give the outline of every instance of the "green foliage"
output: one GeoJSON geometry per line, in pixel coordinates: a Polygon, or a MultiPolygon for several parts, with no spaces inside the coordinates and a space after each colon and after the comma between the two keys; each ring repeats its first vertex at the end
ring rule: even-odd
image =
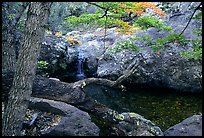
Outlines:
{"type": "Polygon", "coordinates": [[[169,43],[177,43],[184,46],[190,43],[194,44],[193,45],[194,52],[189,53],[187,52],[181,52],[183,56],[184,55],[187,59],[187,57],[191,58],[195,57],[195,59],[198,59],[200,55],[201,58],[202,50],[200,50],[201,46],[201,40],[186,40],[185,36],[183,35],[175,34],[171,34],[163,38],[158,38],[154,40],[148,35],[140,36],[142,37],[137,36],[133,38],[129,38],[128,40],[121,42],[117,42],[117,47],[116,45],[113,49],[112,47],[112,51],[117,52],[119,52],[123,50],[124,49],[128,49],[133,51],[138,52],[141,50],[137,45],[136,47],[135,41],[139,40],[142,41],[143,45],[150,46],[154,52],[159,52],[169,43]]]}
{"type": "Polygon", "coordinates": [[[193,46],[192,47],[192,51],[189,52],[187,51],[180,52],[180,54],[184,57],[188,59],[192,59],[197,60],[201,58],[202,58],[202,41],[197,39],[198,40],[193,40],[189,41],[191,42],[193,46]]]}
{"type": "Polygon", "coordinates": [[[106,25],[108,28],[112,27],[115,23],[115,19],[108,17],[106,18],[108,19],[104,18],[99,18],[103,16],[102,15],[101,13],[98,13],[94,14],[84,14],[78,17],[75,16],[71,16],[67,18],[66,17],[65,24],[66,22],[69,23],[70,27],[80,26],[78,25],[82,24],[86,24],[97,25],[99,27],[101,27],[105,25],[105,21],[106,21],[106,25]]]}
{"type": "MultiPolygon", "coordinates": [[[[129,16],[130,14],[140,16],[144,13],[145,13],[145,9],[153,9],[153,13],[156,14],[158,14],[160,16],[164,16],[165,14],[157,7],[153,3],[147,2],[96,2],[98,3],[94,3],[99,6],[97,7],[97,11],[93,14],[83,14],[80,16],[71,16],[66,18],[64,24],[69,23],[69,25],[70,27],[81,26],[81,24],[92,24],[100,26],[104,26],[106,23],[106,27],[118,26],[119,28],[120,29],[116,31],[123,33],[121,34],[132,34],[133,32],[131,31],[133,26],[129,25],[129,22],[123,20],[123,19],[130,18],[129,16]],[[98,7],[104,7],[102,8],[98,8],[98,7]]],[[[169,30],[171,28],[167,27],[163,29],[169,30]]]]}
{"type": "Polygon", "coordinates": [[[64,34],[66,34],[68,30],[69,31],[73,30],[73,28],[68,25],[64,23],[65,18],[67,18],[69,16],[75,16],[77,17],[81,15],[82,14],[86,13],[86,9],[87,3],[83,2],[53,2],[52,6],[50,10],[49,21],[50,30],[56,31],[60,31],[64,34]]]}
{"type": "Polygon", "coordinates": [[[13,20],[15,16],[15,14],[9,14],[8,17],[9,20],[13,20]]]}
{"type": "Polygon", "coordinates": [[[162,49],[163,49],[166,42],[166,40],[162,38],[157,38],[159,39],[156,39],[154,43],[151,47],[154,52],[158,52],[162,49]]]}
{"type": "Polygon", "coordinates": [[[47,65],[50,64],[45,61],[38,61],[37,64],[38,69],[44,70],[42,69],[47,69],[47,65]]]}
{"type": "Polygon", "coordinates": [[[196,16],[192,18],[194,19],[201,20],[202,18],[202,12],[199,12],[199,13],[195,15],[196,16]]]}
{"type": "Polygon", "coordinates": [[[168,43],[178,43],[185,46],[185,44],[186,46],[189,41],[187,40],[186,39],[184,35],[176,34],[177,33],[173,33],[171,34],[166,37],[167,44],[168,43]]]}
{"type": "Polygon", "coordinates": [[[48,71],[47,73],[48,64],[50,64],[45,61],[41,61],[43,60],[37,62],[37,67],[38,71],[37,69],[37,74],[39,74],[43,76],[43,77],[47,77],[48,75],[48,71]]]}
{"type": "Polygon", "coordinates": [[[193,33],[199,35],[197,36],[202,36],[202,28],[195,28],[193,31],[193,33]]]}
{"type": "Polygon", "coordinates": [[[20,19],[17,24],[17,28],[22,31],[25,29],[25,19],[20,19]]]}
{"type": "Polygon", "coordinates": [[[160,30],[171,31],[172,31],[172,27],[170,26],[165,26],[164,22],[161,21],[156,17],[149,15],[146,15],[139,17],[138,20],[137,20],[132,23],[136,26],[138,26],[142,28],[143,29],[147,29],[153,27],[154,27],[160,30]]]}
{"type": "Polygon", "coordinates": [[[115,47],[111,49],[109,49],[110,51],[114,53],[115,52],[120,52],[124,49],[129,49],[135,52],[139,52],[141,49],[137,46],[135,46],[137,45],[133,43],[135,42],[130,39],[127,40],[122,42],[117,42],[115,47]]]}
{"type": "Polygon", "coordinates": [[[98,14],[84,14],[78,17],[74,16],[71,16],[66,19],[66,23],[67,21],[71,27],[75,27],[77,25],[81,23],[86,23],[84,24],[89,23],[94,23],[94,21],[98,19],[101,15],[100,13],[98,14]]]}

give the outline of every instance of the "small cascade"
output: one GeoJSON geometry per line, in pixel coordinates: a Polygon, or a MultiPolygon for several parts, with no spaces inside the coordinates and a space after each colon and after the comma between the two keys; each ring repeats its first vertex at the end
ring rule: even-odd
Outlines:
{"type": "Polygon", "coordinates": [[[84,72],[83,67],[83,63],[85,59],[83,52],[82,53],[79,49],[79,53],[77,63],[77,69],[76,76],[76,80],[81,80],[87,77],[85,75],[84,72]]]}

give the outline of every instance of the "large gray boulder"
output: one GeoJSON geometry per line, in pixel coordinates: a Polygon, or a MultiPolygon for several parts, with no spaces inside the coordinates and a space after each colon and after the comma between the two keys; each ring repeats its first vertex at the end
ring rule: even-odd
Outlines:
{"type": "MultiPolygon", "coordinates": [[[[145,45],[145,43],[141,41],[136,41],[135,45],[142,49],[139,53],[135,53],[127,50],[124,50],[121,52],[113,54],[107,51],[99,58],[98,65],[97,73],[98,77],[102,77],[107,78],[112,80],[116,80],[120,76],[121,76],[126,69],[134,58],[138,58],[140,61],[139,65],[136,71],[127,79],[126,83],[139,84],[146,84],[157,87],[163,87],[170,88],[181,91],[192,92],[202,92],[202,59],[197,60],[197,61],[185,59],[180,53],[182,51],[188,51],[192,50],[191,45],[185,46],[180,45],[175,43],[171,43],[166,47],[158,54],[152,51],[150,47],[145,45]]],[[[176,16],[172,16],[168,21],[171,26],[172,24],[173,33],[181,32],[184,28],[189,19],[192,14],[192,10],[187,12],[183,12],[181,15],[176,16]]],[[[154,28],[148,28],[150,29],[140,31],[136,33],[131,36],[119,36],[115,42],[126,40],[131,37],[148,35],[152,37],[153,40],[167,36],[170,32],[161,31],[154,28]]],[[[196,35],[192,33],[194,29],[201,26],[201,23],[193,19],[184,33],[187,39],[195,39],[196,35]]],[[[115,47],[116,43],[108,46],[110,47],[115,47]]],[[[197,5],[200,3],[196,3],[197,5]]]]}
{"type": "Polygon", "coordinates": [[[57,136],[99,136],[99,128],[92,122],[90,117],[89,114],[71,105],[67,104],[63,102],[45,99],[40,98],[36,98],[32,97],[30,100],[29,107],[43,111],[49,112],[61,115],[62,116],[58,124],[52,127],[51,127],[44,131],[42,131],[42,135],[57,136]]]}
{"type": "Polygon", "coordinates": [[[190,117],[175,125],[167,129],[164,133],[165,136],[202,136],[202,115],[194,115],[190,117]]]}

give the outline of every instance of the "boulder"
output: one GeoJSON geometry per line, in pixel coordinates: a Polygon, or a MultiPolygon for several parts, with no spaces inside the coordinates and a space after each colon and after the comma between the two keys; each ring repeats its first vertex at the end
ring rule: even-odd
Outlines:
{"type": "Polygon", "coordinates": [[[194,115],[190,117],[175,125],[169,128],[164,132],[164,136],[202,136],[202,115],[194,115]]]}
{"type": "MultiPolygon", "coordinates": [[[[74,68],[69,68],[70,66],[74,66],[73,65],[77,59],[77,53],[78,55],[76,48],[70,46],[69,42],[64,38],[62,37],[58,37],[54,35],[50,34],[46,34],[42,43],[42,44],[38,61],[45,61],[49,64],[48,65],[47,69],[45,69],[48,74],[48,76],[54,77],[62,79],[62,75],[70,75],[73,71],[74,73],[74,68]]],[[[37,74],[42,70],[38,69],[37,72],[37,74]]]]}
{"type": "Polygon", "coordinates": [[[40,98],[36,98],[32,97],[30,100],[29,105],[30,108],[37,109],[43,111],[49,112],[61,115],[62,116],[61,119],[57,125],[53,126],[42,132],[42,135],[51,136],[99,136],[99,128],[92,122],[90,117],[89,114],[71,105],[67,104],[66,103],[52,100],[44,99],[40,98]]]}
{"type": "MultiPolygon", "coordinates": [[[[146,119],[142,116],[136,113],[130,112],[126,112],[119,114],[115,115],[115,118],[118,120],[120,120],[118,124],[116,126],[124,132],[126,136],[163,136],[163,133],[160,128],[153,123],[149,120],[146,119]]],[[[117,134],[117,129],[116,132],[117,134]]]]}
{"type": "MultiPolygon", "coordinates": [[[[202,59],[196,60],[188,60],[181,56],[180,51],[191,51],[191,45],[185,46],[174,43],[170,44],[163,49],[162,49],[160,53],[153,52],[152,49],[140,40],[134,42],[135,45],[142,49],[137,53],[132,52],[127,50],[113,54],[107,51],[99,58],[98,63],[97,76],[114,80],[121,76],[126,69],[134,58],[138,58],[140,61],[139,65],[135,72],[126,80],[126,83],[131,84],[147,84],[154,87],[165,87],[184,92],[202,92],[202,59]]],[[[120,36],[116,39],[112,45],[109,45],[109,47],[114,47],[117,45],[116,42],[126,40],[131,37],[148,35],[152,37],[153,41],[155,39],[164,37],[171,33],[163,31],[161,31],[155,28],[150,28],[146,30],[141,30],[137,32],[131,36],[120,36]]],[[[182,31],[185,27],[188,20],[192,14],[192,9],[191,12],[185,12],[178,16],[172,16],[168,21],[171,26],[172,24],[173,33],[177,33],[182,31]]],[[[196,21],[197,20],[192,20],[188,27],[185,31],[184,35],[185,35],[187,39],[195,39],[196,35],[192,33],[195,28],[201,26],[201,23],[196,21]]],[[[193,3],[198,5],[200,3],[193,3]]]]}

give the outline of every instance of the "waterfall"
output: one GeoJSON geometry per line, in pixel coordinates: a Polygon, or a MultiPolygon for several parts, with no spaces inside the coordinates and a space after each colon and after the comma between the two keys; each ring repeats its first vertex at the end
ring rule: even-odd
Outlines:
{"type": "Polygon", "coordinates": [[[79,50],[79,53],[77,63],[77,69],[76,76],[76,80],[81,80],[87,77],[85,75],[84,72],[83,67],[83,63],[85,59],[84,54],[83,52],[79,50]]]}

